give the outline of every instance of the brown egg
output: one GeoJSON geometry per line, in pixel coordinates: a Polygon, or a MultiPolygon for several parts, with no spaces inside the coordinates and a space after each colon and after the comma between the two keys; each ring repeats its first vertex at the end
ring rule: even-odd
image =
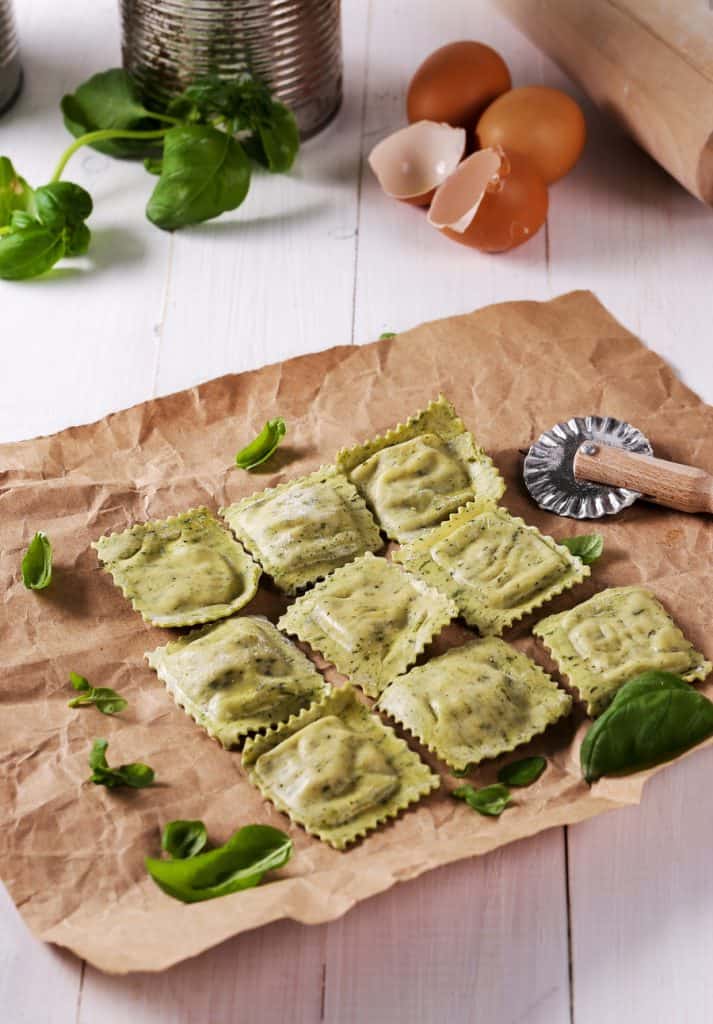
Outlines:
{"type": "Polygon", "coordinates": [[[490,46],[474,41],[462,41],[445,45],[430,55],[417,70],[410,83],[407,96],[407,115],[410,122],[425,120],[446,123],[471,130],[486,106],[511,87],[511,78],[505,62],[490,46]]]}
{"type": "Polygon", "coordinates": [[[436,191],[428,216],[428,221],[453,240],[486,252],[503,252],[522,244],[537,232],[546,219],[548,206],[547,188],[539,173],[528,159],[518,154],[507,154],[499,147],[477,151],[461,163],[457,169],[436,191]]]}
{"type": "Polygon", "coordinates": [[[476,128],[476,140],[481,147],[501,146],[509,153],[518,152],[531,160],[546,183],[552,183],[567,173],[580,158],[586,139],[586,126],[583,114],[577,103],[566,94],[558,90],[542,86],[530,86],[511,90],[494,101],[481,116],[476,128]]]}

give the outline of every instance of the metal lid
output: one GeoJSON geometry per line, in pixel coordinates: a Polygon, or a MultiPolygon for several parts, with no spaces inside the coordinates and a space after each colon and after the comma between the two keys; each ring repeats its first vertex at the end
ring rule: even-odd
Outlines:
{"type": "Polygon", "coordinates": [[[649,455],[653,454],[652,446],[646,437],[632,425],[614,418],[591,415],[584,417],[575,417],[544,432],[530,448],[525,458],[523,472],[525,484],[531,496],[542,509],[576,519],[598,518],[616,513],[631,505],[641,495],[635,491],[580,480],[574,477],[573,462],[577,449],[585,442],[589,440],[649,455]]]}

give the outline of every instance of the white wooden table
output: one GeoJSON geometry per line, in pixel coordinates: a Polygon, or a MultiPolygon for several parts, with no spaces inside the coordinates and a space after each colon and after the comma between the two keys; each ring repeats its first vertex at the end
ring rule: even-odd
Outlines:
{"type": "MultiPolygon", "coordinates": [[[[362,343],[393,330],[504,299],[545,299],[575,287],[591,288],[616,316],[671,362],[687,382],[712,401],[713,217],[585,103],[591,137],[585,157],[572,175],[552,189],[548,226],[530,243],[507,256],[484,257],[436,235],[419,212],[384,199],[364,162],[372,143],[404,122],[404,87],[423,56],[445,41],[473,37],[492,43],[507,59],[516,84],[547,83],[573,90],[556,69],[482,0],[345,0],[346,95],[342,113],[330,129],[306,145],[290,178],[257,177],[243,209],[214,223],[169,236],[148,225],[142,210],[153,181],[138,168],[85,150],[73,159],[68,176],[89,188],[96,202],[91,263],[24,286],[0,283],[1,441],[57,430],[204,379],[340,343],[362,343]]],[[[162,975],[112,979],[31,938],[6,895],[0,913],[0,1004],[6,1024],[175,1024],[417,1022],[500,1024],[701,1024],[713,1020],[713,786],[713,751],[707,749],[655,778],[642,806],[548,833],[480,858],[441,869],[361,905],[342,920],[322,928],[279,923],[238,938],[162,975]]],[[[118,63],[117,0],[18,0],[27,87],[18,106],[0,122],[0,147],[32,183],[46,180],[67,140],[58,111],[58,98],[92,72],[118,63]]]]}

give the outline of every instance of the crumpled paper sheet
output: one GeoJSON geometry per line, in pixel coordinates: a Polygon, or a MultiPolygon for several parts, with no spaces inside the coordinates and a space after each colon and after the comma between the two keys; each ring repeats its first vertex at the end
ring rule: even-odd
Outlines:
{"type": "MultiPolygon", "coordinates": [[[[330,461],[339,446],[362,440],[402,420],[443,391],[507,477],[506,506],[555,537],[597,529],[605,535],[605,552],[589,580],[522,622],[507,636],[546,665],[528,630],[540,616],[572,605],[607,585],[645,583],[659,596],[693,642],[713,659],[713,592],[709,577],[713,540],[710,518],[676,513],[641,502],[612,520],[579,524],[542,512],[529,500],[521,479],[521,450],[551,424],[577,414],[604,413],[632,421],[648,435],[659,455],[713,469],[713,410],[681,383],[665,363],[614,320],[589,292],[574,292],[547,303],[508,302],[425,325],[370,346],[337,348],[243,374],[227,376],[56,435],[0,447],[0,549],[2,668],[0,873],[29,927],[42,939],[68,947],[104,971],[160,970],[247,929],[284,917],[311,924],[336,919],[357,902],[439,865],[492,850],[514,840],[639,800],[649,772],[587,786],[579,776],[578,749],[584,729],[577,715],[524,748],[522,753],[544,752],[550,761],[547,773],[498,819],[484,818],[447,796],[455,781],[444,772],[444,787],[351,850],[340,854],[291,825],[246,781],[239,753],[225,752],[176,707],[143,659],[143,653],[166,640],[166,632],[146,626],[100,569],[89,542],[106,532],[204,503],[214,508],[330,461]],[[290,830],[296,852],[285,869],[258,888],[206,903],[185,906],[164,895],[145,874],[144,856],[158,855],[160,828],[174,818],[203,818],[213,841],[223,841],[240,825],[259,821],[290,830]],[[109,763],[142,760],[156,768],[158,785],[141,791],[112,791],[86,784],[90,743],[99,735],[109,739],[109,763]],[[233,467],[233,454],[272,417],[281,415],[290,426],[287,438],[264,472],[248,474],[233,467]],[[130,707],[115,719],[67,707],[71,669],[128,697],[130,707]],[[26,543],[40,527],[50,535],[55,551],[55,578],[47,592],[27,592],[20,581],[19,566],[26,543]]],[[[248,611],[278,615],[283,600],[264,585],[248,611]]],[[[489,765],[475,776],[476,784],[494,781],[497,765],[489,765]]],[[[455,625],[433,647],[438,651],[460,633],[455,625]]],[[[713,697],[713,681],[701,688],[713,697]]]]}

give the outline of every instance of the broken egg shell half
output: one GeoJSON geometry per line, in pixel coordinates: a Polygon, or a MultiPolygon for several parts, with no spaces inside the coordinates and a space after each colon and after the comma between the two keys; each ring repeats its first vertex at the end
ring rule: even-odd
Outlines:
{"type": "Polygon", "coordinates": [[[377,144],[368,156],[369,163],[382,189],[388,196],[420,206],[428,205],[437,187],[451,175],[461,161],[466,143],[466,133],[464,129],[430,121],[419,121],[397,131],[377,144]]]}
{"type": "Polygon", "coordinates": [[[451,176],[440,185],[436,191],[428,214],[428,222],[452,239],[485,252],[500,252],[509,250],[529,240],[545,222],[548,208],[547,186],[531,162],[526,158],[514,153],[508,154],[498,146],[477,151],[461,163],[451,176]]]}

